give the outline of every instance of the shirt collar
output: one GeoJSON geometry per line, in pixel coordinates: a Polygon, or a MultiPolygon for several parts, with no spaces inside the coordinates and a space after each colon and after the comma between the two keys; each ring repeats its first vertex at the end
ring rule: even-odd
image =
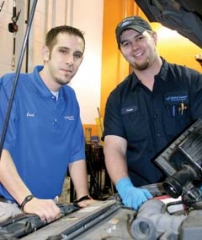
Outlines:
{"type": "MultiPolygon", "coordinates": [[[[31,76],[31,81],[32,79],[33,86],[40,96],[45,98],[49,98],[53,96],[53,95],[49,89],[47,87],[41,78],[39,73],[43,68],[43,66],[39,65],[37,66],[35,66],[33,73],[29,76],[31,76]]],[[[66,86],[62,87],[61,87],[59,91],[58,98],[63,99],[65,98],[64,90],[62,89],[66,86]]]]}
{"type": "Polygon", "coordinates": [[[169,66],[168,62],[163,58],[161,56],[162,61],[162,65],[160,70],[159,73],[154,77],[160,78],[164,81],[168,80],[166,76],[167,76],[167,74],[169,66]]]}
{"type": "MultiPolygon", "coordinates": [[[[161,56],[162,61],[162,65],[158,74],[154,76],[156,77],[154,78],[159,78],[163,80],[164,81],[168,80],[167,79],[166,77],[169,66],[165,59],[164,60],[161,56]]],[[[128,76],[130,87],[131,85],[131,90],[134,90],[137,85],[141,83],[140,81],[137,77],[134,72],[132,73],[128,76]]]]}

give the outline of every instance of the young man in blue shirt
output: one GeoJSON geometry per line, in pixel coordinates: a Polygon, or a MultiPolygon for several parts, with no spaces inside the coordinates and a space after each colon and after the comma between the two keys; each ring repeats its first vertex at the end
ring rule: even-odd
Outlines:
{"type": "MultiPolygon", "coordinates": [[[[79,107],[74,90],[68,84],[74,76],[82,62],[85,46],[85,40],[81,31],[76,28],[68,26],[60,26],[52,29],[46,34],[46,43],[42,50],[44,65],[35,67],[33,72],[29,74],[20,74],[15,94],[6,135],[3,147],[0,165],[0,195],[4,202],[0,202],[0,221],[3,221],[9,217],[24,212],[38,215],[44,221],[50,222],[59,217],[60,211],[54,200],[57,196],[61,194],[63,183],[68,169],[75,188],[77,199],[85,199],[79,203],[82,208],[93,202],[89,195],[87,183],[87,174],[85,158],[85,145],[79,107]]],[[[13,84],[14,73],[4,75],[0,80],[0,133],[2,133],[7,107],[13,84]]]]}

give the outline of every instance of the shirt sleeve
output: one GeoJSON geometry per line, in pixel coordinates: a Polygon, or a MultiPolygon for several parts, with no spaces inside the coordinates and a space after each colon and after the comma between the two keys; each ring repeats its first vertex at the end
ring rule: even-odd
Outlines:
{"type": "Polygon", "coordinates": [[[191,86],[191,100],[190,98],[191,110],[192,118],[195,120],[199,118],[201,118],[202,120],[202,75],[197,73],[196,74],[192,74],[190,86],[191,86]]]}
{"type": "Polygon", "coordinates": [[[6,75],[0,79],[0,130],[1,140],[5,139],[4,140],[3,143],[3,148],[9,151],[11,150],[13,144],[14,144],[16,137],[16,124],[17,118],[15,109],[16,109],[15,105],[15,101],[13,99],[11,111],[10,110],[8,115],[8,108],[11,95],[11,93],[13,85],[13,80],[12,82],[13,76],[11,75],[6,75]],[[7,118],[9,119],[8,124],[7,122],[7,118]]]}
{"type": "Polygon", "coordinates": [[[83,129],[80,116],[80,111],[79,106],[77,100],[74,101],[76,101],[76,105],[75,108],[77,112],[75,116],[76,116],[76,122],[74,128],[73,135],[72,133],[71,145],[72,143],[71,151],[71,155],[70,162],[72,162],[83,159],[85,160],[85,141],[83,129]]]}
{"type": "Polygon", "coordinates": [[[104,122],[104,130],[102,138],[103,141],[104,139],[104,137],[108,135],[114,135],[119,136],[125,138],[125,132],[122,121],[121,110],[121,106],[119,98],[119,94],[118,91],[113,91],[108,98],[106,105],[105,111],[104,122]]]}

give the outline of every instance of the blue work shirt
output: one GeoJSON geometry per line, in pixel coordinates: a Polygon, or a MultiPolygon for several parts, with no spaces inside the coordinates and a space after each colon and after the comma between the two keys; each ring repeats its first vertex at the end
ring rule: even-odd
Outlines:
{"type": "Polygon", "coordinates": [[[154,164],[154,159],[178,136],[192,123],[197,119],[202,117],[202,75],[196,71],[188,68],[173,64],[169,64],[163,58],[163,64],[160,71],[155,77],[153,91],[151,91],[145,86],[141,82],[134,73],[130,74],[127,78],[114,89],[108,98],[105,111],[103,140],[106,135],[117,135],[127,140],[127,152],[126,154],[129,174],[135,186],[140,186],[160,182],[165,179],[164,173],[154,164]]]}
{"type": "MultiPolygon", "coordinates": [[[[43,67],[38,65],[31,74],[20,74],[18,81],[11,112],[6,136],[3,148],[9,151],[19,174],[34,196],[41,198],[52,199],[60,194],[62,190],[63,182],[67,172],[68,164],[81,159],[85,159],[85,144],[83,130],[80,118],[80,112],[78,103],[73,89],[68,84],[59,89],[58,101],[46,86],[40,77],[39,74],[43,67]]],[[[2,130],[5,120],[5,113],[7,110],[8,102],[13,84],[13,80],[15,75],[11,73],[4,76],[0,79],[0,134],[2,130]]],[[[0,195],[7,199],[14,200],[1,184],[0,183],[0,195]]]]}

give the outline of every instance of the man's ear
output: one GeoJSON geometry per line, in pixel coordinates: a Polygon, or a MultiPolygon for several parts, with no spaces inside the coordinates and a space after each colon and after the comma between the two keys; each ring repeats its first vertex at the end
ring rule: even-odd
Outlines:
{"type": "Polygon", "coordinates": [[[154,38],[155,45],[157,45],[158,37],[156,32],[152,32],[153,40],[154,38]]]}
{"type": "Polygon", "coordinates": [[[49,48],[47,46],[43,46],[42,49],[42,55],[44,62],[48,62],[49,61],[50,53],[49,48]]]}

